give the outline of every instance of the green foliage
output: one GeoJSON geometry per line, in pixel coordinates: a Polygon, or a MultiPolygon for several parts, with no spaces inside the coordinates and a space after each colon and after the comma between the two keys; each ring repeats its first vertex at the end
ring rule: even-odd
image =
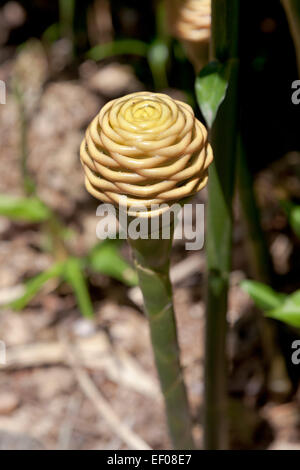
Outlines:
{"type": "Polygon", "coordinates": [[[10,307],[18,311],[24,309],[30,301],[41,289],[45,283],[51,279],[59,277],[62,273],[64,268],[64,263],[55,263],[51,268],[42,273],[41,273],[27,281],[24,287],[24,294],[18,299],[9,304],[10,307]]]}
{"type": "Polygon", "coordinates": [[[153,78],[154,85],[156,89],[166,88],[168,86],[167,73],[167,63],[169,59],[169,48],[167,40],[161,39],[156,39],[150,45],[142,41],[133,39],[124,39],[98,45],[89,50],[87,54],[87,57],[93,60],[98,61],[117,55],[136,55],[147,58],[147,59],[153,78]]]}
{"type": "Polygon", "coordinates": [[[34,223],[42,222],[50,218],[51,214],[50,210],[41,200],[36,197],[20,198],[14,197],[9,195],[1,194],[0,197],[0,215],[7,217],[12,220],[29,222],[34,223]]]}
{"type": "Polygon", "coordinates": [[[297,205],[292,202],[288,200],[281,200],[280,203],[286,214],[288,218],[289,223],[292,229],[296,236],[300,239],[300,205],[297,205]]]}
{"type": "Polygon", "coordinates": [[[49,44],[53,44],[55,41],[59,40],[60,36],[60,27],[59,23],[55,23],[51,25],[44,31],[44,32],[42,36],[42,41],[49,44]]]}
{"type": "Polygon", "coordinates": [[[119,240],[112,240],[108,239],[96,245],[90,252],[87,258],[87,262],[89,266],[93,271],[110,276],[130,286],[135,286],[138,282],[136,272],[123,257],[120,252],[120,246],[122,242],[119,240]]]}
{"type": "Polygon", "coordinates": [[[76,297],[81,313],[87,317],[93,317],[93,309],[86,282],[83,262],[78,258],[70,257],[64,262],[56,263],[49,269],[44,272],[37,275],[25,283],[25,293],[18,299],[9,304],[10,307],[18,311],[24,309],[30,301],[50,279],[59,279],[60,281],[65,280],[72,288],[76,297]]]}
{"type": "Polygon", "coordinates": [[[298,205],[294,205],[291,210],[290,212],[289,219],[290,224],[296,236],[300,239],[300,206],[298,205]]]}
{"type": "Polygon", "coordinates": [[[258,307],[263,310],[269,310],[280,307],[285,297],[285,294],[280,294],[276,292],[270,287],[262,283],[256,281],[246,280],[241,282],[241,286],[244,291],[248,293],[258,307]]]}
{"type": "Polygon", "coordinates": [[[75,0],[59,0],[59,10],[60,32],[62,37],[67,37],[71,38],[73,34],[73,27],[75,12],[75,0]]]}
{"type": "MultiPolygon", "coordinates": [[[[135,271],[123,257],[120,252],[120,247],[122,243],[120,240],[105,240],[94,247],[90,252],[86,258],[78,258],[70,256],[65,260],[53,264],[51,268],[27,281],[24,287],[24,292],[21,297],[9,304],[10,307],[18,311],[24,309],[32,299],[50,279],[56,278],[69,284],[73,291],[77,300],[79,308],[82,314],[87,317],[93,317],[93,308],[88,289],[86,277],[86,269],[87,267],[96,272],[109,276],[130,286],[137,285],[137,276],[135,271]]],[[[66,229],[52,212],[41,200],[36,197],[19,198],[6,195],[0,195],[0,215],[7,217],[12,220],[29,222],[30,223],[37,223],[48,221],[50,232],[50,238],[59,239],[62,246],[66,237],[66,229]]]]}
{"type": "Polygon", "coordinates": [[[136,55],[146,58],[152,74],[155,89],[168,88],[167,66],[170,59],[170,39],[166,33],[165,22],[165,15],[164,2],[159,2],[156,9],[156,38],[150,43],[135,39],[121,39],[110,42],[109,43],[99,44],[92,48],[87,53],[87,58],[97,61],[118,55],[136,55]]]}
{"type": "Polygon", "coordinates": [[[147,57],[148,61],[152,74],[156,90],[157,89],[168,88],[167,69],[167,64],[169,60],[169,47],[167,41],[163,40],[157,39],[149,46],[147,57]]]}
{"type": "Polygon", "coordinates": [[[300,290],[297,291],[290,295],[286,297],[281,306],[275,309],[266,312],[266,316],[279,320],[285,323],[295,327],[300,328],[300,290]]]}
{"type": "MultiPolygon", "coordinates": [[[[263,310],[266,316],[283,322],[292,326],[300,328],[300,289],[289,295],[275,292],[272,288],[262,283],[246,280],[241,283],[241,287],[249,294],[257,306],[263,310]]],[[[286,213],[292,229],[296,236],[300,238],[300,206],[293,203],[287,200],[282,200],[281,205],[286,213]]]]}
{"type": "Polygon", "coordinates": [[[86,317],[93,317],[93,307],[88,288],[86,276],[86,269],[87,267],[96,272],[107,275],[120,281],[127,285],[132,286],[137,285],[137,275],[135,271],[123,257],[120,252],[120,246],[122,242],[119,240],[105,240],[94,247],[86,258],[79,258],[71,256],[62,262],[55,263],[46,271],[37,275],[26,282],[24,288],[24,292],[21,297],[9,304],[10,307],[18,311],[24,309],[32,299],[50,279],[57,279],[61,282],[65,282],[70,285],[75,295],[81,313],[86,317]]]}
{"type": "Polygon", "coordinates": [[[231,61],[228,61],[225,65],[217,61],[213,61],[202,69],[196,78],[195,87],[197,101],[203,115],[209,127],[211,128],[217,114],[219,108],[225,97],[228,86],[229,75],[230,71],[230,65],[231,61]]]}
{"type": "Polygon", "coordinates": [[[272,288],[264,284],[248,280],[242,282],[241,286],[252,298],[257,306],[263,310],[266,316],[283,322],[294,327],[300,328],[300,289],[289,295],[275,292],[272,288]]]}
{"type": "Polygon", "coordinates": [[[93,312],[93,308],[88,289],[85,275],[84,270],[84,265],[83,261],[79,258],[73,257],[69,257],[64,264],[63,275],[64,280],[71,286],[74,293],[76,297],[80,310],[83,315],[88,318],[92,318],[94,314],[93,312]]]}
{"type": "Polygon", "coordinates": [[[143,57],[147,57],[149,45],[143,41],[132,39],[124,39],[122,40],[118,40],[104,44],[100,44],[94,47],[88,51],[87,56],[90,59],[97,61],[110,57],[117,55],[122,55],[127,54],[138,55],[143,57]]]}

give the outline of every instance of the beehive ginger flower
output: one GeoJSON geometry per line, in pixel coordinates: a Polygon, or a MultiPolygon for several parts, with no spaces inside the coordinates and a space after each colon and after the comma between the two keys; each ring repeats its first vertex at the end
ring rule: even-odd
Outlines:
{"type": "Polygon", "coordinates": [[[207,169],[212,160],[212,151],[208,142],[206,128],[195,118],[192,108],[183,102],[174,100],[167,95],[148,92],[138,92],[108,102],[90,124],[88,128],[80,150],[81,161],[84,168],[86,189],[96,198],[104,202],[123,206],[123,196],[127,197],[125,209],[132,210],[131,215],[137,214],[136,209],[142,206],[146,210],[138,215],[143,216],[151,216],[159,214],[162,210],[151,210],[151,206],[166,203],[167,207],[178,201],[195,193],[206,185],[208,176],[207,169]]]}
{"type": "Polygon", "coordinates": [[[210,37],[211,19],[211,0],[167,0],[167,6],[168,16],[171,21],[169,23],[175,37],[186,40],[198,42],[203,41],[208,41],[210,37]]]}
{"type": "Polygon", "coordinates": [[[166,7],[168,24],[171,34],[183,43],[188,56],[190,60],[194,65],[197,72],[203,67],[208,60],[209,41],[211,33],[211,0],[166,0],[166,7]]]}

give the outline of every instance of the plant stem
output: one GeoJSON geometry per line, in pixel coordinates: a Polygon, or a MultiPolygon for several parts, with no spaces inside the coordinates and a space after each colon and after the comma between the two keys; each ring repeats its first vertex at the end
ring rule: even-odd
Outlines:
{"type": "Polygon", "coordinates": [[[300,0],[281,0],[286,13],[287,18],[294,43],[297,61],[298,72],[299,78],[300,76],[300,0]]]}
{"type": "Polygon", "coordinates": [[[238,66],[238,42],[239,0],[212,0],[212,32],[211,55],[212,60],[216,59],[224,63],[230,60],[231,64],[231,70],[226,97],[220,107],[211,132],[211,141],[214,153],[214,161],[210,167],[209,173],[206,247],[208,276],[207,287],[205,350],[205,382],[204,405],[204,449],[224,449],[228,448],[226,373],[227,369],[226,352],[226,338],[227,324],[226,320],[229,277],[231,267],[232,221],[232,202],[233,198],[236,160],[237,108],[238,66]]]}
{"type": "Polygon", "coordinates": [[[177,339],[176,324],[172,299],[172,289],[169,276],[169,264],[172,239],[163,239],[160,235],[159,239],[134,240],[130,239],[130,243],[132,248],[139,280],[139,284],[143,294],[145,308],[149,321],[152,342],[156,365],[164,398],[169,428],[174,447],[178,449],[193,449],[192,427],[186,391],[183,379],[179,356],[179,348],[177,339]]]}
{"type": "Polygon", "coordinates": [[[73,41],[74,39],[74,32],[73,28],[74,26],[74,22],[75,8],[76,4],[75,0],[59,0],[59,13],[60,31],[61,37],[65,37],[73,41]]]}
{"type": "Polygon", "coordinates": [[[18,108],[20,123],[20,166],[24,191],[27,197],[35,194],[36,190],[35,184],[28,170],[28,165],[27,167],[29,153],[28,148],[28,120],[25,107],[23,93],[21,85],[16,78],[13,83],[13,92],[18,108]]]}
{"type": "Polygon", "coordinates": [[[253,186],[253,179],[248,167],[247,160],[241,134],[238,135],[237,150],[237,182],[238,196],[242,211],[241,211],[247,233],[246,240],[248,259],[254,279],[268,284],[270,281],[271,264],[264,235],[261,227],[260,216],[255,197],[253,186]]]}
{"type": "Polygon", "coordinates": [[[52,212],[50,217],[45,223],[45,229],[50,238],[51,244],[51,250],[57,262],[65,261],[69,256],[69,252],[64,240],[63,233],[63,227],[59,219],[56,214],[52,212]]]}
{"type": "MultiPolygon", "coordinates": [[[[36,185],[28,169],[28,157],[29,153],[28,148],[28,118],[26,112],[24,101],[24,97],[21,85],[16,78],[13,83],[13,93],[18,106],[20,122],[20,150],[21,154],[20,161],[20,166],[24,191],[27,196],[36,195],[36,185]]],[[[63,238],[62,232],[63,228],[57,215],[51,211],[51,216],[44,224],[45,229],[51,240],[51,249],[57,262],[65,260],[68,256],[68,251],[63,238]]]]}

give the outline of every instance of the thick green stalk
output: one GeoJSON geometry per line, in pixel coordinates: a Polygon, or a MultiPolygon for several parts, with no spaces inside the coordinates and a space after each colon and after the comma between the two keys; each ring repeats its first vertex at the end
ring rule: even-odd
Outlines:
{"type": "Polygon", "coordinates": [[[170,253],[172,244],[172,239],[147,239],[129,240],[132,247],[141,290],[143,294],[145,308],[149,321],[152,342],[156,365],[165,402],[166,411],[171,438],[175,449],[193,449],[192,427],[186,391],[179,359],[179,348],[177,339],[176,324],[172,299],[172,289],[169,276],[170,253]]]}
{"type": "Polygon", "coordinates": [[[286,13],[287,18],[294,43],[297,61],[298,73],[300,77],[300,0],[281,0],[286,13]]]}
{"type": "Polygon", "coordinates": [[[212,0],[212,29],[211,60],[216,59],[222,63],[231,63],[231,70],[226,97],[221,105],[211,131],[211,141],[214,153],[214,161],[209,171],[206,247],[208,276],[207,285],[205,352],[205,382],[204,405],[204,449],[226,449],[228,445],[227,416],[227,396],[226,373],[227,369],[226,352],[226,334],[227,328],[226,319],[229,276],[231,267],[232,221],[232,206],[234,187],[236,160],[237,114],[238,60],[238,44],[239,0],[212,0]]]}
{"type": "Polygon", "coordinates": [[[261,226],[259,210],[256,201],[254,192],[252,175],[249,170],[241,135],[238,135],[237,150],[237,181],[238,197],[242,211],[241,213],[246,229],[246,241],[248,258],[253,277],[260,282],[269,283],[270,279],[271,264],[265,239],[261,226]]]}

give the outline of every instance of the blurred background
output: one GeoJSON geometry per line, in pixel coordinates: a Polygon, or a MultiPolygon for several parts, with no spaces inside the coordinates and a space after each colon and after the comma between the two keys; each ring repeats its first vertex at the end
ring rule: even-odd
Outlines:
{"type": "MultiPolygon", "coordinates": [[[[165,19],[164,3],[160,1],[116,0],[59,0],[0,1],[0,78],[6,85],[6,103],[0,105],[0,339],[6,346],[6,365],[0,365],[0,449],[129,449],[149,446],[155,449],[170,448],[162,402],[153,362],[148,329],[127,245],[117,240],[100,241],[96,239],[97,202],[86,193],[79,157],[79,147],[87,125],[108,100],[136,91],[149,90],[166,93],[192,105],[197,116],[202,119],[194,93],[194,71],[181,44],[169,34],[165,19]]],[[[295,52],[284,10],[279,0],[253,0],[250,7],[242,4],[242,104],[241,121],[263,229],[272,263],[271,285],[277,293],[290,294],[299,289],[300,235],[300,151],[299,124],[300,106],[292,103],[292,82],[298,78],[295,52]]],[[[299,328],[263,317],[263,312],[239,285],[252,276],[247,249],[246,234],[237,197],[235,205],[236,218],[228,318],[231,327],[228,340],[231,447],[235,449],[300,449],[300,365],[292,362],[292,342],[300,338],[299,328]]],[[[201,411],[203,388],[203,348],[205,252],[186,252],[184,241],[175,239],[171,272],[182,353],[182,361],[195,423],[194,432],[199,446],[202,438],[201,411]]],[[[196,197],[196,201],[206,202],[206,190],[196,197]]]]}

